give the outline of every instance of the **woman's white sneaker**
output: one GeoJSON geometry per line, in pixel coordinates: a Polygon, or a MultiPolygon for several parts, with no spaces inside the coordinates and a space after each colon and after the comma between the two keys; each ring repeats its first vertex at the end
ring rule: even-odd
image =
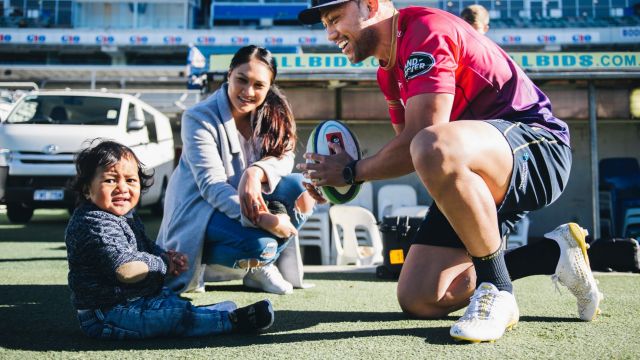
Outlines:
{"type": "Polygon", "coordinates": [[[284,279],[278,269],[273,263],[265,266],[250,269],[244,277],[243,280],[243,284],[248,287],[265,291],[266,292],[283,295],[293,293],[293,285],[284,279]]]}
{"type": "Polygon", "coordinates": [[[579,316],[582,320],[589,321],[593,320],[600,312],[599,306],[600,302],[603,297],[602,293],[598,290],[597,283],[593,276],[589,263],[587,252],[588,246],[585,239],[588,234],[587,230],[582,228],[577,223],[567,223],[544,235],[544,236],[557,242],[560,248],[560,255],[555,273],[552,277],[553,282],[559,282],[568,288],[572,294],[576,297],[579,316]]]}
{"type": "Polygon", "coordinates": [[[468,341],[476,343],[486,341],[492,342],[503,336],[505,330],[509,330],[515,326],[519,320],[519,310],[514,295],[506,291],[499,291],[492,283],[484,282],[476,289],[464,314],[450,329],[450,335],[457,340],[468,341]]]}

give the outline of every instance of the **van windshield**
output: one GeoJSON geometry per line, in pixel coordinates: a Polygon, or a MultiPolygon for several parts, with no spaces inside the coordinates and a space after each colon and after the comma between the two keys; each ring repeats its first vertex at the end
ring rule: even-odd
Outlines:
{"type": "Polygon", "coordinates": [[[15,109],[7,119],[6,123],[25,124],[55,124],[78,125],[117,125],[121,106],[121,99],[117,98],[86,96],[66,95],[29,95],[17,104],[15,109]]]}

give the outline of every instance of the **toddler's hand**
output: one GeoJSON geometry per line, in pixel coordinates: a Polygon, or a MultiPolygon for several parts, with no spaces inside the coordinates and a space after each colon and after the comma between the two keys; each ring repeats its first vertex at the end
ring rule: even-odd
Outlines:
{"type": "Polygon", "coordinates": [[[175,250],[168,250],[167,255],[169,259],[170,266],[168,271],[170,275],[176,276],[188,270],[188,259],[186,255],[180,252],[176,252],[175,250]]]}

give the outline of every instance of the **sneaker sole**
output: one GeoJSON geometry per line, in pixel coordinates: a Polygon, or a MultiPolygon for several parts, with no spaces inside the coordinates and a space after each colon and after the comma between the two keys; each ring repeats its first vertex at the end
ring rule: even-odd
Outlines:
{"type": "MultiPolygon", "coordinates": [[[[458,342],[464,341],[476,344],[479,343],[485,342],[492,343],[499,339],[476,339],[465,337],[459,336],[455,336],[451,335],[454,340],[458,342]]],[[[507,325],[506,329],[505,327],[505,332],[510,331],[516,328],[518,323],[517,319],[516,321],[513,322],[507,325]]]]}
{"type": "Polygon", "coordinates": [[[272,316],[271,315],[271,320],[269,324],[264,327],[258,329],[259,332],[265,331],[266,330],[272,326],[275,320],[275,312],[274,314],[272,303],[268,300],[267,299],[268,305],[268,309],[272,316]]]}
{"type": "Polygon", "coordinates": [[[273,294],[282,295],[288,295],[293,293],[293,290],[289,291],[269,291],[263,288],[260,283],[259,283],[252,279],[243,279],[243,285],[249,288],[256,290],[273,294]]]}
{"type": "MultiPolygon", "coordinates": [[[[588,255],[586,250],[590,247],[586,242],[587,231],[575,223],[569,223],[569,229],[572,236],[574,240],[581,250],[587,266],[590,270],[590,264],[588,255]]],[[[602,298],[602,294],[598,291],[598,298],[595,311],[593,316],[589,319],[582,319],[588,321],[593,321],[601,312],[599,305],[602,298]]]]}

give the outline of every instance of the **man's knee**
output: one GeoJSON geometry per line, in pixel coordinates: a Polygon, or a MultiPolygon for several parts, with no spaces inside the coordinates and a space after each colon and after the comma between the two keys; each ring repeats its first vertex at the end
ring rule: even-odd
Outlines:
{"type": "Polygon", "coordinates": [[[409,291],[401,291],[399,287],[397,295],[399,304],[403,312],[411,317],[422,318],[440,318],[449,314],[449,312],[447,308],[441,306],[435,298],[425,297],[409,291]]]}
{"type": "Polygon", "coordinates": [[[434,126],[420,131],[411,142],[410,151],[413,163],[415,168],[420,174],[423,180],[427,180],[440,178],[454,172],[460,164],[460,153],[461,149],[457,144],[457,137],[454,132],[441,126],[434,126]]]}

